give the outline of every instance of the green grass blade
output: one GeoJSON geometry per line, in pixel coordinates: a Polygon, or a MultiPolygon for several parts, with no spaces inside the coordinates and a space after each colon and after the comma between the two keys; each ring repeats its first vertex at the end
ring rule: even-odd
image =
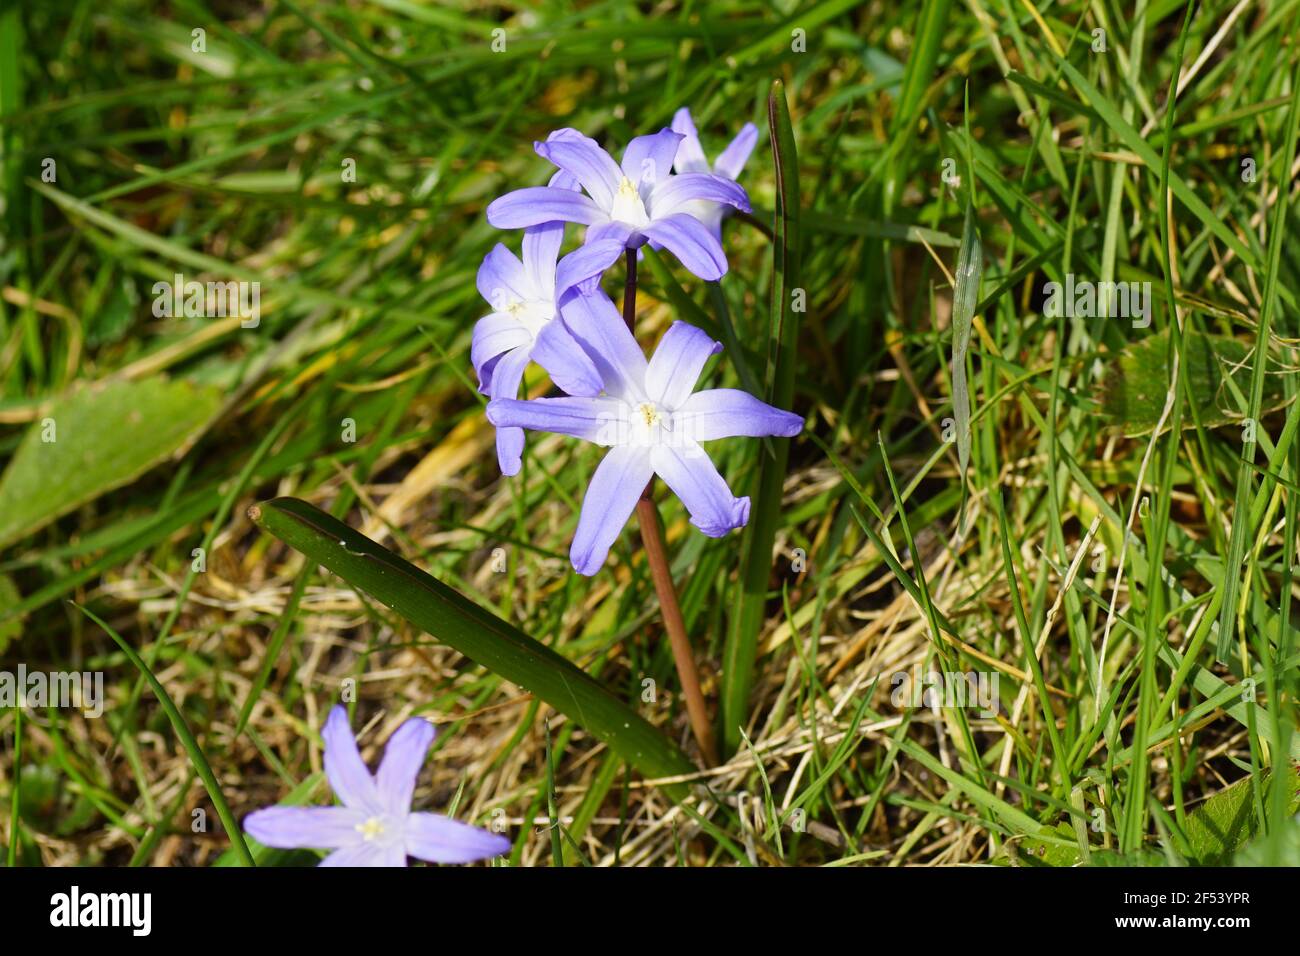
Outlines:
{"type": "MultiPolygon", "coordinates": [[[[1245,434],[1238,470],[1235,500],[1238,510],[1233,521],[1228,553],[1225,560],[1224,599],[1220,612],[1217,657],[1226,661],[1231,646],[1238,607],[1239,568],[1245,555],[1246,539],[1252,523],[1248,520],[1256,447],[1255,429],[1250,429],[1245,434]]],[[[1263,402],[1269,340],[1279,291],[1278,278],[1280,258],[1288,219],[1290,191],[1283,188],[1279,193],[1269,228],[1268,264],[1265,270],[1262,303],[1255,344],[1247,420],[1258,424],[1263,402]]],[[[1297,140],[1297,126],[1300,122],[1300,71],[1298,67],[1286,123],[1287,139],[1283,154],[1285,171],[1295,153],[1297,140]]]]}
{"type": "Polygon", "coordinates": [[[951,383],[959,467],[963,488],[963,504],[958,534],[964,534],[966,489],[965,480],[971,449],[970,426],[970,401],[966,370],[966,360],[972,325],[977,303],[983,264],[982,248],[975,222],[972,207],[968,206],[965,215],[962,243],[957,262],[952,312],[952,350],[951,383]]]}
{"type": "MultiPolygon", "coordinates": [[[[1165,605],[1164,583],[1161,578],[1168,531],[1173,485],[1172,472],[1181,441],[1181,406],[1179,398],[1185,379],[1184,372],[1189,318],[1175,331],[1177,317],[1172,277],[1173,270],[1172,251],[1164,242],[1163,261],[1169,334],[1169,363],[1172,368],[1170,433],[1159,488],[1152,505],[1153,517],[1147,551],[1146,610],[1140,654],[1138,721],[1133,738],[1134,758],[1120,824],[1120,849],[1126,853],[1141,850],[1150,793],[1146,737],[1156,696],[1156,673],[1157,649],[1166,642],[1158,623],[1165,605]]],[[[1170,133],[1177,107],[1177,74],[1182,64],[1187,36],[1196,5],[1190,0],[1186,7],[1166,103],[1165,124],[1166,134],[1160,166],[1159,215],[1162,236],[1168,236],[1168,192],[1170,185],[1170,133]]]]}
{"type": "Polygon", "coordinates": [[[14,706],[14,757],[11,772],[12,776],[9,839],[6,866],[11,869],[15,867],[19,840],[19,816],[21,793],[22,725],[22,701],[16,698],[14,706]]]}
{"type": "Polygon", "coordinates": [[[131,646],[109,625],[87,608],[70,602],[108,634],[151,686],[191,762],[201,779],[238,858],[245,866],[255,866],[254,860],[244,840],[242,831],[228,805],[218,782],[202,750],[181,713],[161,683],[131,646]]]}
{"type": "MultiPolygon", "coordinates": [[[[763,454],[750,524],[745,536],[739,587],[736,592],[724,654],[721,709],[721,747],[724,758],[739,747],[753,681],[759,631],[764,620],[768,582],[772,566],[772,549],[780,517],[782,493],[787,468],[789,440],[772,440],[772,454],[763,454]]],[[[778,407],[789,408],[793,399],[800,313],[793,309],[793,296],[800,283],[800,200],[797,153],[783,81],[775,80],[771,87],[768,106],[769,127],[777,180],[777,207],[774,225],[774,256],[770,306],[770,328],[767,400],[778,407]]]]}
{"type": "MultiPolygon", "coordinates": [[[[1138,131],[1125,121],[1116,107],[1069,62],[1062,60],[1061,65],[1063,71],[1085,102],[1092,104],[1096,112],[1116,136],[1141,159],[1148,169],[1155,171],[1162,165],[1160,157],[1138,131]]],[[[1222,216],[1212,211],[1184,180],[1175,174],[1170,174],[1169,187],[1177,198],[1184,203],[1202,225],[1215,235],[1246,262],[1254,266],[1258,265],[1253,253],[1223,220],[1222,216]]]]}
{"type": "Polygon", "coordinates": [[[557,808],[554,772],[554,754],[549,720],[545,720],[544,727],[546,774],[546,797],[553,866],[564,867],[563,846],[560,833],[561,825],[557,808]]]}
{"type": "MultiPolygon", "coordinates": [[[[945,25],[949,18],[951,0],[927,0],[917,14],[915,33],[916,43],[909,57],[890,131],[890,137],[900,157],[904,156],[903,147],[912,137],[916,119],[925,101],[925,95],[932,82],[947,31],[945,25]]],[[[899,187],[907,173],[908,164],[903,160],[889,164],[885,184],[885,211],[892,211],[899,187]]]]}

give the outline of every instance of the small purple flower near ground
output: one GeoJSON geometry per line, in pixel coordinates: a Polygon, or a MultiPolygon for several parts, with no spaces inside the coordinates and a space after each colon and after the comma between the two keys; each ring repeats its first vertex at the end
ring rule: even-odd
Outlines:
{"type": "Polygon", "coordinates": [[[253,812],[244,819],[244,830],[264,845],[277,848],[320,848],[333,850],[320,866],[406,866],[408,856],[435,863],[468,863],[508,852],[512,843],[505,837],[428,812],[411,812],[410,805],[417,778],[435,733],[434,726],[419,718],[408,719],[390,736],[378,772],[372,776],[361,758],[343,705],[333,707],[323,729],[325,773],[342,806],[316,807],[273,807],[253,812]]]}
{"type": "MultiPolygon", "coordinates": [[[[757,142],[758,130],[754,123],[747,123],[711,166],[704,153],[689,108],[683,106],[675,113],[671,129],[684,136],[674,160],[674,169],[679,174],[712,173],[734,181],[738,179],[757,142]]],[[[722,219],[731,212],[728,205],[696,199],[687,207],[687,211],[698,219],[720,239],[722,219]]]]}
{"type": "Polygon", "coordinates": [[[562,310],[562,320],[599,370],[603,384],[602,394],[529,400],[495,399],[488,404],[487,416],[496,427],[517,427],[574,436],[611,448],[594,473],[583,503],[570,555],[575,571],[588,576],[598,571],[650,479],[657,474],[684,503],[695,526],[708,536],[719,537],[748,522],[749,497],[736,498],[699,443],[730,436],[795,436],[803,427],[802,417],[773,407],[744,391],[733,389],[694,390],[706,361],[722,347],[701,330],[679,320],[669,328],[648,362],[610,299],[600,292],[571,297],[562,310]]]}
{"type": "Polygon", "coordinates": [[[688,211],[690,203],[700,200],[722,203],[749,213],[750,205],[744,189],[731,180],[705,171],[673,175],[671,171],[683,136],[669,129],[630,140],[620,165],[592,139],[568,127],[551,133],[546,141],[535,143],[535,151],[578,180],[587,195],[552,185],[515,190],[489,204],[487,220],[498,229],[523,228],[558,220],[588,225],[586,244],[617,237],[629,250],[650,242],[668,249],[696,276],[713,282],[727,272],[726,258],[718,237],[688,211]]]}

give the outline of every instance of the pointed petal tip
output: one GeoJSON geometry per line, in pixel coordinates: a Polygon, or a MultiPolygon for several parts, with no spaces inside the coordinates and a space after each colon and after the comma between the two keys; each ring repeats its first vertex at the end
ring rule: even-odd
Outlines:
{"type": "Polygon", "coordinates": [[[511,849],[512,843],[507,836],[429,812],[412,813],[407,821],[405,850],[410,856],[433,863],[456,864],[472,863],[504,854],[511,849]]]}
{"type": "Polygon", "coordinates": [[[779,437],[791,438],[796,436],[802,432],[804,425],[804,421],[802,417],[792,413],[787,413],[789,416],[789,420],[779,433],[779,437]]]}
{"type": "Polygon", "coordinates": [[[713,355],[718,354],[723,351],[724,346],[721,342],[713,339],[703,330],[689,322],[679,319],[675,319],[669,329],[676,327],[680,327],[680,333],[698,333],[707,337],[710,343],[709,348],[709,355],[713,355]]]}
{"type": "Polygon", "coordinates": [[[498,856],[508,853],[513,845],[509,837],[489,831],[483,831],[482,848],[486,857],[498,856]]]}
{"type": "Polygon", "coordinates": [[[391,734],[387,745],[398,741],[404,746],[409,746],[414,749],[422,748],[426,751],[433,741],[437,732],[435,725],[422,717],[414,716],[405,720],[391,734]]]}
{"type": "Polygon", "coordinates": [[[552,143],[557,141],[577,139],[584,140],[588,138],[576,129],[565,127],[551,131],[544,141],[534,141],[534,149],[541,155],[547,155],[543,151],[552,143]]]}
{"type": "Polygon", "coordinates": [[[750,514],[751,502],[748,496],[737,498],[732,501],[730,519],[726,521],[721,521],[705,516],[692,516],[690,523],[707,536],[718,538],[746,525],[750,514]]]}
{"type": "MultiPolygon", "coordinates": [[[[735,196],[735,201],[732,207],[740,212],[747,214],[752,214],[753,210],[746,190],[737,183],[736,188],[738,195],[735,196]]],[[[733,182],[735,180],[728,180],[733,182]]]]}
{"type": "Polygon", "coordinates": [[[602,569],[608,556],[608,550],[602,553],[595,553],[592,549],[579,546],[579,541],[575,539],[570,550],[570,561],[576,573],[585,577],[593,577],[602,569]]]}
{"type": "Polygon", "coordinates": [[[240,823],[244,833],[269,846],[266,839],[273,832],[267,812],[270,808],[265,808],[248,813],[240,823]]]}
{"type": "Polygon", "coordinates": [[[373,776],[362,759],[355,736],[351,728],[346,707],[339,703],[332,708],[321,731],[323,745],[323,763],[325,774],[335,795],[346,807],[373,809],[377,804],[378,796],[373,776]]]}
{"type": "Polygon", "coordinates": [[[383,757],[375,777],[379,798],[390,814],[399,815],[408,812],[420,771],[427,757],[436,730],[430,722],[419,717],[411,717],[398,726],[389,737],[386,743],[383,757]]]}

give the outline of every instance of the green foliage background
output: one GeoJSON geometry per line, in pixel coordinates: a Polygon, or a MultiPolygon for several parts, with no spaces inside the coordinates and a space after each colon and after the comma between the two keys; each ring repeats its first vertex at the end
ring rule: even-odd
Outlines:
{"type": "MultiPolygon", "coordinates": [[[[808,2],[453,4],[407,2],[94,2],[0,3],[0,665],[105,671],[110,702],[102,721],[57,709],[0,715],[0,796],[8,863],[162,864],[232,862],[224,831],[191,832],[191,812],[221,793],[236,815],[275,801],[325,801],[315,729],[351,679],[366,753],[412,712],[441,726],[416,802],[483,824],[502,810],[515,835],[514,864],[711,865],[1224,861],[1250,839],[1250,862],[1295,862],[1294,779],[1267,772],[1295,759],[1297,471],[1295,174],[1299,3],[1200,3],[1185,26],[1182,3],[808,2]],[[558,713],[252,524],[248,506],[281,495],[310,501],[570,660],[689,753],[689,736],[647,569],[631,530],[595,579],[572,575],[564,559],[596,452],[574,441],[531,437],[522,475],[501,481],[468,360],[478,262],[501,235],[482,216],[492,197],[549,175],[530,143],[571,125],[613,146],[667,124],[680,105],[690,105],[710,156],[751,120],[762,134],[744,177],[756,214],[725,226],[731,273],[711,288],[663,257],[643,271],[639,333],[648,347],[675,317],[700,323],[733,346],[708,374],[710,384],[787,389],[809,426],[774,472],[769,442],[734,441],[710,449],[734,489],[749,489],[771,532],[706,539],[673,499],[662,503],[683,609],[731,757],[688,790],[650,786],[572,713],[558,713]],[[261,283],[261,321],[153,316],[154,284],[174,277],[261,283]],[[1151,282],[1152,321],[1043,315],[1044,282],[1151,282]],[[997,673],[1000,713],[895,705],[891,676],[935,670],[997,673]],[[797,230],[783,231],[767,109],[780,79],[797,154],[797,230]],[[792,285],[807,295],[781,366],[772,340],[792,285]],[[564,833],[558,859],[543,832],[552,802],[564,833]],[[167,690],[170,715],[135,664],[167,690]],[[967,372],[954,404],[953,353],[967,372]],[[969,407],[969,445],[951,439],[969,407]],[[549,774],[543,720],[554,729],[549,774]]],[[[262,863],[312,861],[312,856],[258,852],[262,863]]]]}

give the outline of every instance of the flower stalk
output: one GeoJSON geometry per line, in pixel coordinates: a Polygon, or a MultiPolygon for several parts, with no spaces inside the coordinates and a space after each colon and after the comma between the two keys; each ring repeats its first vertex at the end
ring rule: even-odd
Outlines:
{"type": "MultiPolygon", "coordinates": [[[[662,526],[653,496],[654,476],[646,483],[636,507],[639,529],[685,700],[692,730],[706,765],[713,766],[718,762],[713,730],[702,691],[692,649],[672,578],[662,526]]],[[[637,252],[629,249],[626,254],[627,265],[622,316],[630,332],[635,332],[635,308],[637,277],[637,252]]]]}
{"type": "Polygon", "coordinates": [[[597,575],[628,520],[635,510],[695,737],[705,761],[718,763],[713,732],[670,571],[665,538],[654,497],[656,475],[683,502],[694,528],[718,539],[749,522],[750,497],[736,497],[701,445],[721,438],[796,436],[804,419],[736,388],[699,388],[700,375],[723,345],[690,323],[674,321],[648,358],[634,338],[638,249],[648,243],[672,253],[691,274],[715,282],[728,270],[721,228],[727,214],[751,212],[747,193],[736,181],[756,142],[758,130],[749,123],[711,164],[704,154],[687,108],[674,116],[673,128],[631,139],[618,162],[594,140],[573,129],[556,130],[533,148],[557,168],[548,186],[519,188],[491,202],[485,214],[495,228],[525,230],[521,259],[499,244],[485,259],[478,276],[479,291],[495,310],[476,325],[471,357],[488,401],[486,416],[497,429],[498,456],[503,475],[517,472],[526,430],[576,437],[606,449],[587,486],[570,549],[570,560],[577,574],[597,575]],[[530,360],[546,368],[564,396],[518,400],[519,377],[530,360]],[[600,285],[600,274],[625,250],[627,267],[622,312],[600,285]],[[566,222],[587,227],[581,248],[558,260],[566,222]]]}

